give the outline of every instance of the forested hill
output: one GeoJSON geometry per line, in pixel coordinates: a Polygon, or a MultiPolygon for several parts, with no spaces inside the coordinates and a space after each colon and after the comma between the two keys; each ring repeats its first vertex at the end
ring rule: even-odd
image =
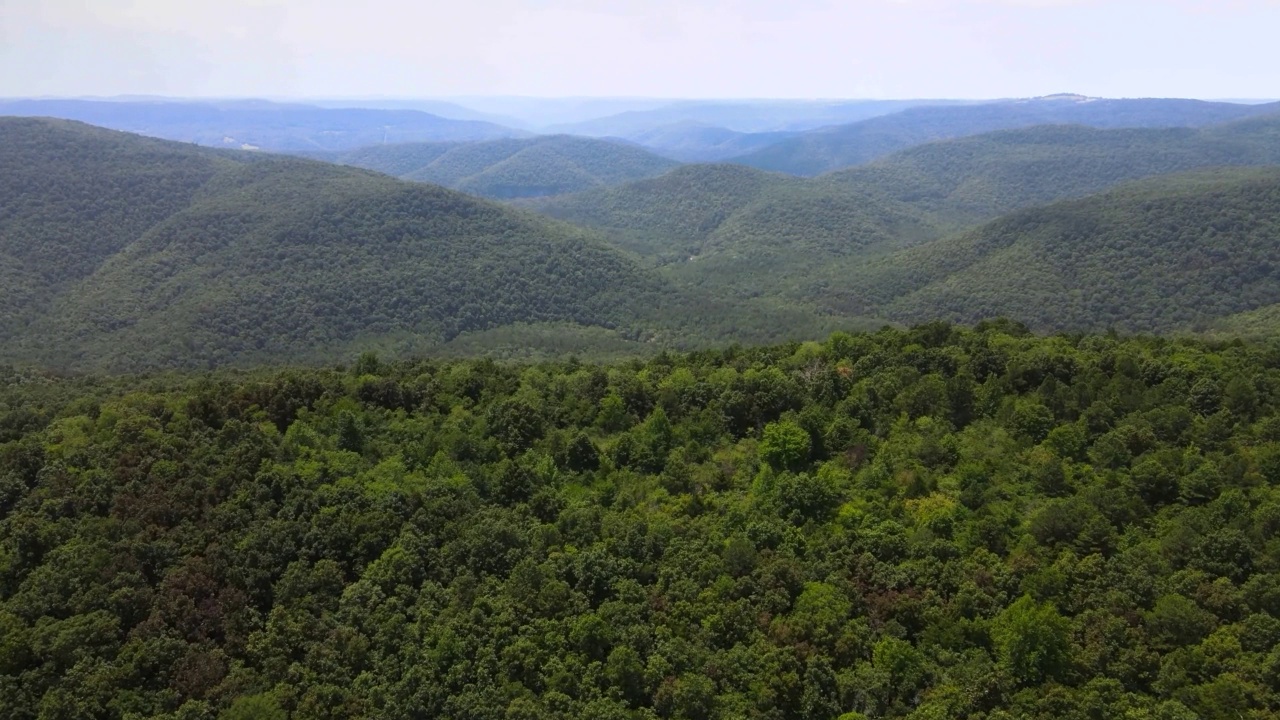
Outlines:
{"type": "Polygon", "coordinates": [[[690,121],[686,121],[655,127],[629,135],[628,139],[664,156],[687,162],[715,162],[742,155],[798,134],[794,132],[784,131],[745,133],[724,128],[690,121]]]}
{"type": "Polygon", "coordinates": [[[1078,124],[1101,128],[1194,127],[1280,112],[1280,103],[1265,105],[1247,105],[1186,100],[1110,100],[1079,98],[1069,96],[962,106],[920,107],[847,125],[815,130],[736,158],[731,161],[763,169],[801,175],[812,175],[868,162],[906,148],[928,142],[1001,130],[1047,124],[1078,124]]]}
{"type": "Polygon", "coordinates": [[[365,355],[349,369],[102,380],[6,374],[0,392],[0,713],[6,719],[281,719],[818,720],[874,718],[1260,720],[1280,715],[1280,378],[1275,346],[1085,336],[1033,338],[1009,322],[966,331],[940,324],[798,345],[661,357],[620,366],[420,362],[388,365],[365,355]]]}
{"type": "Polygon", "coordinates": [[[998,316],[1014,317],[1036,328],[1081,330],[1113,328],[1124,331],[1157,332],[1210,327],[1220,319],[1280,302],[1280,168],[1203,171],[1147,180],[1095,196],[1016,213],[974,231],[869,262],[851,272],[839,307],[847,311],[869,311],[903,320],[942,318],[966,320],[998,316]]]}
{"type": "Polygon", "coordinates": [[[324,157],[333,161],[374,170],[405,179],[435,183],[485,197],[505,199],[565,194],[656,176],[676,167],[678,163],[633,145],[615,141],[559,135],[522,139],[507,139],[473,143],[426,143],[372,146],[324,157]]]}
{"type": "Polygon", "coordinates": [[[0,330],[11,340],[31,314],[44,312],[58,295],[94,273],[107,260],[158,223],[191,204],[201,187],[221,171],[235,167],[233,156],[104,130],[72,122],[0,118],[0,157],[5,171],[0,174],[0,273],[0,330]]]}
{"type": "Polygon", "coordinates": [[[1100,130],[1077,125],[1049,125],[991,133],[928,144],[905,150],[870,164],[825,175],[820,180],[848,190],[880,196],[907,203],[934,216],[938,222],[949,224],[982,222],[1019,209],[1099,192],[1127,181],[1202,168],[1221,166],[1280,165],[1280,112],[1205,128],[1124,129],[1100,130]]]}
{"type": "MultiPolygon", "coordinates": [[[[1125,181],[1198,168],[1233,165],[1280,164],[1280,116],[1274,115],[1207,128],[1097,130],[1080,126],[1039,126],[929,144],[901,152],[871,164],[808,180],[731,165],[690,165],[661,177],[613,188],[535,202],[533,206],[553,216],[598,229],[614,241],[664,266],[670,276],[693,285],[725,288],[741,296],[764,293],[812,303],[830,311],[830,296],[856,294],[879,283],[876,264],[866,266],[870,255],[917,245],[970,229],[1013,211],[1106,190],[1125,181]]],[[[868,307],[842,303],[836,307],[868,307]]]]}
{"type": "Polygon", "coordinates": [[[698,254],[710,235],[714,234],[722,224],[746,207],[767,198],[782,189],[803,187],[805,183],[798,179],[735,165],[696,164],[684,166],[660,177],[563,197],[548,198],[531,203],[531,207],[551,216],[608,232],[614,242],[643,255],[682,257],[698,254]]]}
{"type": "Polygon", "coordinates": [[[1082,126],[1045,125],[932,143],[905,150],[875,162],[809,180],[729,165],[689,165],[665,176],[561,198],[542,199],[531,205],[546,214],[609,232],[648,254],[697,250],[702,239],[733,220],[745,208],[752,207],[772,225],[774,235],[839,235],[849,224],[849,215],[834,207],[822,212],[804,212],[806,198],[812,205],[831,197],[859,203],[864,214],[879,206],[908,207],[931,223],[947,229],[985,222],[1012,211],[1102,191],[1126,181],[1207,167],[1280,164],[1280,113],[1201,129],[1178,128],[1097,130],[1082,126]],[[626,238],[646,238],[645,243],[631,243],[626,238]]]}
{"type": "Polygon", "coordinates": [[[249,153],[229,154],[108,131],[65,121],[0,118],[0,277],[4,278],[2,344],[5,358],[72,367],[198,366],[268,360],[295,362],[337,357],[358,345],[406,349],[434,345],[460,334],[518,323],[556,323],[644,331],[636,310],[673,304],[661,281],[584,231],[431,185],[403,182],[363,170],[298,159],[249,153]]]}
{"type": "Polygon", "coordinates": [[[173,140],[223,148],[253,148],[271,151],[342,151],[373,144],[430,141],[471,141],[523,136],[529,133],[487,122],[449,119],[421,111],[354,108],[330,108],[249,100],[217,102],[208,101],[0,100],[0,116],[53,117],[80,121],[107,128],[173,140]]]}

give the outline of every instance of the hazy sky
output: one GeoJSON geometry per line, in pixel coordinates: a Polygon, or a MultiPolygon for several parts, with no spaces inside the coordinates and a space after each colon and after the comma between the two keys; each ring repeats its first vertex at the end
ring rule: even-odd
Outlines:
{"type": "Polygon", "coordinates": [[[0,0],[0,96],[150,94],[193,96],[438,96],[488,94],[684,97],[1009,97],[1070,91],[1103,96],[1280,97],[1280,0],[417,0],[0,0]]]}

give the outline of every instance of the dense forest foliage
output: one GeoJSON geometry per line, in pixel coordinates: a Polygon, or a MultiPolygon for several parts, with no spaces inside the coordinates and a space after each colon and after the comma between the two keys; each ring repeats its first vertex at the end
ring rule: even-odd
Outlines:
{"type": "Polygon", "coordinates": [[[1211,324],[1204,334],[1220,338],[1273,338],[1280,337],[1280,302],[1235,314],[1221,319],[1211,324]]]}
{"type": "Polygon", "coordinates": [[[1011,322],[962,330],[941,323],[762,349],[732,349],[609,365],[417,361],[388,364],[368,354],[347,368],[106,379],[60,378],[6,369],[0,396],[0,717],[19,719],[492,718],[853,720],[859,718],[1262,720],[1280,712],[1280,346],[1099,336],[1033,337],[1011,322]]]}
{"type": "Polygon", "coordinates": [[[473,141],[523,136],[529,133],[488,122],[450,119],[414,110],[388,110],[364,108],[326,108],[300,104],[285,104],[256,100],[200,101],[128,101],[43,99],[35,100],[0,100],[0,116],[51,117],[89,123],[97,126],[172,140],[221,148],[254,149],[285,152],[349,150],[378,143],[473,141]]]}
{"type": "Polygon", "coordinates": [[[507,139],[473,143],[425,143],[371,146],[345,153],[316,156],[327,160],[377,171],[405,179],[439,184],[472,194],[498,199],[508,199],[566,194],[660,175],[678,165],[676,161],[658,156],[642,148],[616,141],[558,135],[524,139],[507,139]]]}
{"type": "Polygon", "coordinates": [[[1280,104],[1250,105],[1175,99],[1140,99],[1108,100],[1070,96],[1052,96],[1040,99],[954,106],[918,107],[841,126],[814,130],[733,159],[732,161],[763,169],[801,175],[814,175],[864,163],[916,145],[939,140],[1046,124],[1077,124],[1100,128],[1129,128],[1196,127],[1280,112],[1280,104]]]}
{"type": "Polygon", "coordinates": [[[94,273],[103,263],[155,225],[191,203],[202,186],[233,161],[229,157],[138,137],[106,132],[78,124],[52,121],[4,119],[0,121],[0,201],[0,331],[7,342],[32,315],[45,312],[60,293],[94,273]]]}
{"type": "Polygon", "coordinates": [[[970,321],[1007,314],[1040,329],[1114,329],[1143,332],[1207,328],[1216,320],[1280,302],[1280,184],[1280,168],[1203,171],[1148,180],[1099,195],[1017,213],[975,231],[867,263],[850,278],[848,295],[831,294],[849,310],[866,311],[902,320],[939,318],[970,321]]]}

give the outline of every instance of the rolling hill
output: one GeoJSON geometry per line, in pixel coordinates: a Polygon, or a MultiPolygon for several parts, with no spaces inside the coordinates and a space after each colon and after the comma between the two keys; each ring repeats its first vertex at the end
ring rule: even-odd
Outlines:
{"type": "Polygon", "coordinates": [[[564,194],[656,176],[676,167],[679,163],[656,155],[634,145],[612,141],[559,135],[521,139],[504,139],[473,143],[420,143],[372,146],[341,154],[321,156],[336,162],[378,171],[404,179],[435,183],[485,197],[508,199],[564,194]]]}
{"type": "Polygon", "coordinates": [[[649,327],[634,308],[670,307],[675,301],[663,282],[587,232],[430,185],[403,182],[363,170],[280,156],[206,150],[59,121],[7,118],[0,121],[0,269],[6,287],[1,341],[7,356],[63,367],[131,367],[237,364],[262,359],[301,361],[342,357],[358,346],[432,347],[462,334],[517,324],[557,323],[609,329],[649,327]]]}
{"type": "Polygon", "coordinates": [[[1113,328],[1130,332],[1157,332],[1208,327],[1215,321],[1280,303],[1280,168],[1207,170],[1146,180],[1093,196],[1016,213],[969,232],[868,262],[849,274],[844,302],[832,306],[845,312],[871,312],[902,321],[943,319],[967,322],[999,315],[1019,320],[1038,330],[1084,330],[1113,328]]]}
{"type": "Polygon", "coordinates": [[[1280,104],[1250,105],[1171,99],[1105,100],[1070,95],[963,106],[918,107],[845,125],[811,131],[730,160],[762,169],[800,175],[815,175],[868,162],[922,143],[995,131],[1047,124],[1077,124],[1106,129],[1125,128],[1196,127],[1280,112],[1280,104]]]}
{"type": "Polygon", "coordinates": [[[555,217],[600,230],[614,243],[642,255],[684,286],[716,288],[737,297],[779,297],[837,315],[876,316],[889,298],[876,290],[900,269],[890,268],[880,277],[876,257],[948,237],[1011,212],[1107,190],[1128,181],[1201,168],[1280,164],[1280,115],[1200,129],[1099,130],[1078,126],[1042,126],[940,142],[907,150],[871,164],[814,179],[805,179],[732,165],[688,165],[656,179],[566,197],[538,200],[533,206],[555,217]],[[865,292],[879,301],[859,300],[865,292]]]}
{"type": "Polygon", "coordinates": [[[962,105],[971,103],[963,101],[924,100],[856,100],[850,101],[743,100],[718,102],[694,101],[672,102],[656,108],[639,108],[579,122],[553,125],[547,131],[589,136],[621,138],[641,145],[661,155],[686,162],[717,162],[756,151],[815,128],[850,123],[922,105],[962,105]]]}
{"type": "Polygon", "coordinates": [[[684,121],[653,128],[627,136],[627,140],[645,147],[663,156],[686,162],[716,162],[764,148],[787,138],[794,137],[797,133],[785,131],[746,133],[694,121],[684,121]]]}
{"type": "Polygon", "coordinates": [[[908,203],[950,226],[980,223],[1015,210],[1095,193],[1127,181],[1215,166],[1246,166],[1280,164],[1280,113],[1198,129],[1177,128],[1100,130],[1081,126],[1050,125],[991,133],[917,146],[872,163],[822,176],[817,182],[908,203]]]}
{"type": "Polygon", "coordinates": [[[694,287],[709,287],[742,298],[771,296],[805,300],[821,289],[813,280],[827,272],[833,262],[847,262],[863,254],[898,249],[939,235],[926,218],[907,204],[841,187],[734,165],[685,165],[663,176],[618,187],[538,201],[531,205],[550,216],[600,230],[612,243],[645,257],[683,284],[694,287]]]}
{"type": "Polygon", "coordinates": [[[605,231],[614,243],[644,256],[680,258],[699,253],[706,240],[726,221],[747,206],[766,199],[779,189],[806,186],[803,180],[735,165],[698,164],[684,166],[657,178],[639,181],[614,188],[604,188],[568,196],[547,198],[531,203],[532,207],[550,216],[605,231]]]}
{"type": "Polygon", "coordinates": [[[1039,126],[932,143],[906,150],[870,164],[808,180],[729,164],[685,166],[662,177],[565,197],[540,199],[531,205],[551,216],[604,231],[617,243],[643,255],[671,259],[699,255],[708,239],[731,228],[757,228],[759,238],[829,238],[828,249],[835,249],[854,218],[887,210],[899,216],[917,217],[905,244],[989,221],[1008,212],[1098,192],[1127,181],[1207,167],[1280,164],[1280,114],[1200,129],[1175,128],[1159,129],[1098,130],[1080,126],[1039,126]]]}
{"type": "Polygon", "coordinates": [[[729,100],[721,101],[685,100],[665,103],[657,107],[636,108],[572,123],[563,123],[547,127],[548,131],[600,137],[612,136],[627,137],[672,124],[692,122],[745,133],[763,133],[783,131],[803,131],[825,126],[854,122],[922,105],[970,105],[971,101],[937,100],[729,100]]]}
{"type": "Polygon", "coordinates": [[[289,152],[312,151],[341,151],[381,143],[472,141],[525,136],[529,133],[487,122],[450,119],[414,110],[351,108],[324,108],[299,104],[284,104],[253,100],[216,102],[170,101],[0,100],[0,116],[50,117],[75,120],[111,129],[213,147],[289,152]]]}

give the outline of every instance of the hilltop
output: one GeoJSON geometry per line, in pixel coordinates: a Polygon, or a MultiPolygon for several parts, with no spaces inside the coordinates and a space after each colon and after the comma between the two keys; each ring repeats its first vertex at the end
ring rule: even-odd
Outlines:
{"type": "Polygon", "coordinates": [[[601,137],[630,137],[661,127],[691,122],[743,133],[765,133],[809,130],[819,127],[854,122],[899,111],[906,108],[923,105],[963,104],[965,101],[926,100],[685,100],[664,102],[655,107],[638,107],[574,122],[551,125],[547,131],[601,137]]]}

